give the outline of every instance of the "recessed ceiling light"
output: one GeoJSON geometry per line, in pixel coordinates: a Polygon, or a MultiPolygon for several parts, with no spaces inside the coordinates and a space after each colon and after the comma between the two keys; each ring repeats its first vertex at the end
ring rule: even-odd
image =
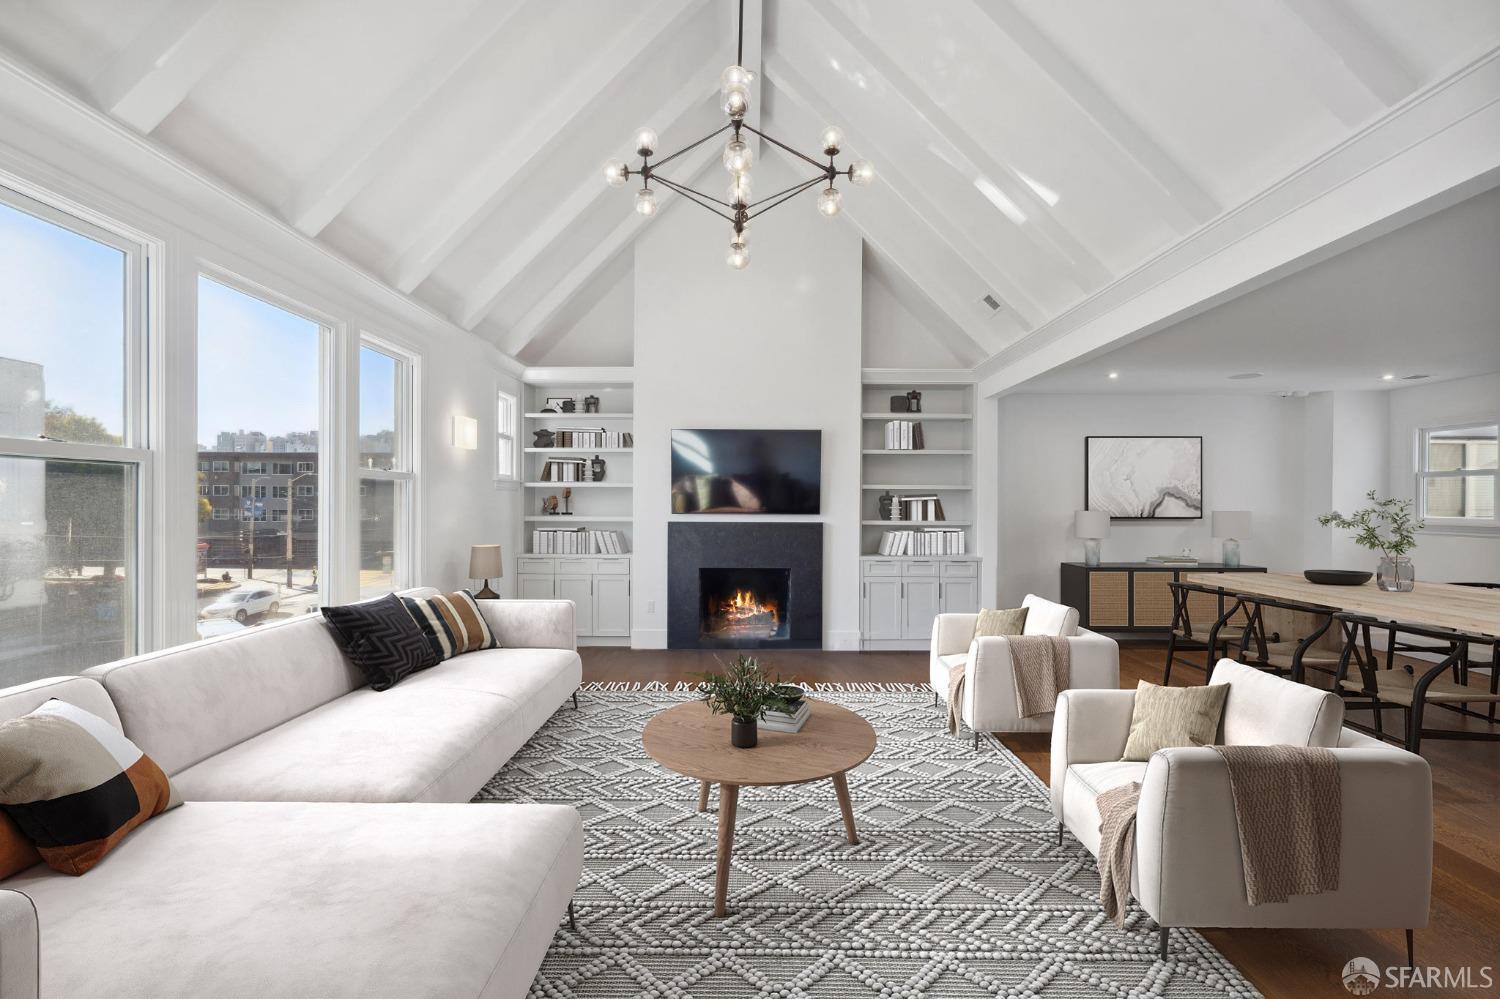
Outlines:
{"type": "Polygon", "coordinates": [[[1258,372],[1242,372],[1227,376],[1231,380],[1250,380],[1262,377],[1264,373],[1258,372]]]}
{"type": "Polygon", "coordinates": [[[1119,373],[1116,371],[1110,371],[1107,377],[1112,380],[1115,380],[1119,378],[1119,373]]]}
{"type": "Polygon", "coordinates": [[[1381,376],[1381,380],[1386,381],[1390,381],[1394,380],[1396,376],[1392,373],[1386,373],[1381,376]]]}

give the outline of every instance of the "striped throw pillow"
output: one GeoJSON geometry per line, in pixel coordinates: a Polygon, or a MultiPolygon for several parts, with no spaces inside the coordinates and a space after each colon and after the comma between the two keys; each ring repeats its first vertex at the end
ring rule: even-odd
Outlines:
{"type": "Polygon", "coordinates": [[[400,597],[403,603],[426,637],[433,650],[442,661],[463,653],[498,647],[498,643],[483,616],[473,595],[467,589],[455,592],[438,594],[428,597],[400,597]]]}
{"type": "Polygon", "coordinates": [[[0,807],[36,847],[43,861],[59,872],[79,876],[93,867],[136,826],[182,802],[160,767],[110,723],[70,703],[52,698],[29,714],[0,724],[0,807]]]}

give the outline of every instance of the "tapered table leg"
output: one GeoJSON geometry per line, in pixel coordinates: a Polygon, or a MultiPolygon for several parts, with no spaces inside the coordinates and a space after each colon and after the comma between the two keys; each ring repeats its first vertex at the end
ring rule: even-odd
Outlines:
{"type": "Polygon", "coordinates": [[[710,783],[705,780],[700,782],[698,811],[703,812],[707,811],[710,789],[710,783]]]}
{"type": "Polygon", "coordinates": [[[845,774],[839,773],[833,775],[832,779],[840,806],[848,840],[852,844],[859,844],[855,824],[855,820],[845,774]]]}
{"type": "Polygon", "coordinates": [[[714,915],[719,918],[727,914],[726,902],[739,787],[731,784],[720,784],[720,793],[714,907],[714,915]]]}

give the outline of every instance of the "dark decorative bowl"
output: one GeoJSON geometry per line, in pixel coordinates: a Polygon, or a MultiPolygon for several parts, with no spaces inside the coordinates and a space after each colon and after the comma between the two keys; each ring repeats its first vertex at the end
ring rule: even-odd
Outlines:
{"type": "Polygon", "coordinates": [[[789,705],[794,706],[806,696],[806,690],[798,684],[783,683],[776,686],[774,692],[788,702],[789,705]]]}
{"type": "Polygon", "coordinates": [[[1354,586],[1363,584],[1372,578],[1373,573],[1367,571],[1324,569],[1318,570],[1310,569],[1303,572],[1304,577],[1309,581],[1316,584],[1354,586]]]}

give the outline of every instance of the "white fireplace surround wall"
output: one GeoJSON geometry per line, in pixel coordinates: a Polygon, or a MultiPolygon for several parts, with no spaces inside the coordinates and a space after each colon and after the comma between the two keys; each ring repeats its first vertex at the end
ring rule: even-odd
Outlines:
{"type": "MultiPolygon", "coordinates": [[[[816,520],[824,523],[824,648],[853,650],[859,646],[859,502],[862,243],[853,226],[820,217],[810,204],[791,203],[767,215],[752,232],[752,263],[742,272],[726,267],[727,225],[700,209],[685,207],[651,221],[635,246],[635,434],[633,647],[664,648],[667,643],[667,525],[670,519],[701,522],[704,515],[671,518],[669,434],[674,427],[821,429],[823,450],[821,512],[817,517],[720,517],[735,522],[816,520]]],[[[777,164],[767,163],[758,181],[765,190],[778,190],[796,179],[781,180],[777,164]]]]}

